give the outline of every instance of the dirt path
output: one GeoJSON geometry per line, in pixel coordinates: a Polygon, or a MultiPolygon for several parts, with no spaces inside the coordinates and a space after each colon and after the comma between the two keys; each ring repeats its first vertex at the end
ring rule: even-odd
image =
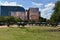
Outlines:
{"type": "Polygon", "coordinates": [[[7,26],[5,24],[4,26],[0,26],[0,28],[6,28],[7,26]]]}

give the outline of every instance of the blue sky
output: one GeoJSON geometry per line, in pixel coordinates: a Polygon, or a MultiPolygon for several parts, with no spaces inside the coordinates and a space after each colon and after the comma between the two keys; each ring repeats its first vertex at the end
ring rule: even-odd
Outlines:
{"type": "Polygon", "coordinates": [[[28,9],[30,7],[38,7],[41,12],[41,16],[45,18],[49,19],[53,11],[52,9],[53,9],[57,0],[0,0],[0,5],[8,5],[19,6],[17,5],[22,6],[26,9],[28,9]]]}

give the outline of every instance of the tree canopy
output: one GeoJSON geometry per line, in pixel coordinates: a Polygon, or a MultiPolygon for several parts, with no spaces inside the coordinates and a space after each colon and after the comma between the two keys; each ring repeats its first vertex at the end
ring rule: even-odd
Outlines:
{"type": "Polygon", "coordinates": [[[53,22],[60,22],[60,1],[57,1],[55,4],[54,11],[52,15],[51,16],[50,21],[53,22]]]}
{"type": "Polygon", "coordinates": [[[21,19],[16,17],[10,16],[0,16],[0,22],[19,22],[23,20],[21,19]]]}

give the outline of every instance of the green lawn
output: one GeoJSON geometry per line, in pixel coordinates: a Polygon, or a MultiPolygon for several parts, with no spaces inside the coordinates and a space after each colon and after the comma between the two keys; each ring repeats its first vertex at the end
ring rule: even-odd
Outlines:
{"type": "Polygon", "coordinates": [[[52,32],[44,31],[50,29],[51,30],[52,29],[56,29],[52,27],[34,27],[30,28],[32,27],[28,27],[26,28],[0,28],[0,40],[60,40],[60,32],[52,32]]]}

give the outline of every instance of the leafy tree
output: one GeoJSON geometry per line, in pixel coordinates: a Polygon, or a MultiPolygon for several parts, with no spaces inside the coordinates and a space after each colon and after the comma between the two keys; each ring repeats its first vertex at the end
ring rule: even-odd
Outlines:
{"type": "Polygon", "coordinates": [[[46,18],[40,17],[39,18],[39,22],[46,22],[48,20],[46,18]]]}
{"type": "Polygon", "coordinates": [[[60,22],[60,1],[57,1],[55,4],[54,11],[50,19],[51,22],[60,22]]]}
{"type": "Polygon", "coordinates": [[[0,22],[5,22],[5,20],[3,16],[0,16],[0,22]]]}
{"type": "Polygon", "coordinates": [[[15,20],[15,22],[22,22],[23,20],[19,18],[16,17],[15,20]]]}
{"type": "Polygon", "coordinates": [[[11,16],[0,16],[0,22],[2,22],[6,23],[9,28],[10,23],[11,24],[12,23],[13,24],[14,23],[24,21],[19,18],[11,16]]]}

